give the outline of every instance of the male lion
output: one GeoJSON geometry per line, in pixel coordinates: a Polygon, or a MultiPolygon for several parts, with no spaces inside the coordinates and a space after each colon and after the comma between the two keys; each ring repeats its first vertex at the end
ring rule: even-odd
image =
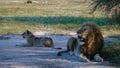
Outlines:
{"type": "Polygon", "coordinates": [[[56,55],[61,56],[62,53],[69,52],[70,55],[80,56],[81,51],[81,47],[84,43],[85,45],[85,40],[81,38],[70,37],[67,43],[67,50],[62,51],[58,52],[58,54],[56,55]]]}
{"type": "Polygon", "coordinates": [[[101,56],[101,52],[103,48],[104,44],[104,40],[101,32],[99,28],[97,28],[99,27],[92,23],[87,23],[83,25],[77,32],[78,38],[84,38],[86,40],[86,44],[85,44],[81,47],[81,51],[80,58],[81,59],[85,61],[87,61],[93,59],[98,62],[103,62],[103,58],[99,57],[101,56]]]}
{"type": "Polygon", "coordinates": [[[32,46],[45,47],[54,47],[54,46],[52,38],[48,37],[36,37],[32,34],[33,33],[28,30],[27,29],[24,33],[23,31],[23,34],[20,34],[24,37],[23,38],[27,39],[27,44],[23,44],[22,46],[32,46]]]}

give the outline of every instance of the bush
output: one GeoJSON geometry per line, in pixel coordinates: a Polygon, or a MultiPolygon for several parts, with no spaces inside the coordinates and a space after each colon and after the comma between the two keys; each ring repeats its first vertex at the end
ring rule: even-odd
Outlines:
{"type": "Polygon", "coordinates": [[[97,9],[102,11],[106,14],[104,15],[108,15],[105,17],[112,18],[112,20],[114,20],[118,23],[120,24],[120,0],[93,0],[92,7],[93,5],[93,11],[92,9],[93,12],[97,10],[97,9]]]}
{"type": "Polygon", "coordinates": [[[32,1],[31,0],[27,0],[27,4],[32,3],[32,1]]]}
{"type": "Polygon", "coordinates": [[[116,65],[120,66],[120,45],[119,47],[120,41],[116,42],[115,44],[111,45],[106,45],[103,50],[103,54],[105,55],[103,55],[104,59],[109,61],[115,64],[116,65]]]}

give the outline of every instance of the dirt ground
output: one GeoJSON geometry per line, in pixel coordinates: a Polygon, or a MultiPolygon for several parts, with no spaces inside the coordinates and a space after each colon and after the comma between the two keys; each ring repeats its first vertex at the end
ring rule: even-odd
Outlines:
{"type": "MultiPolygon", "coordinates": [[[[1,39],[0,42],[0,68],[115,68],[114,66],[110,66],[110,63],[107,61],[102,62],[98,62],[92,61],[87,63],[83,62],[81,62],[79,61],[79,57],[71,56],[68,54],[67,53],[62,55],[63,56],[57,56],[57,52],[61,50],[57,49],[41,47],[19,47],[15,45],[19,45],[23,43],[26,43],[26,40],[24,39],[19,35],[7,35],[4,37],[6,37],[5,39],[1,39]]],[[[56,47],[61,47],[63,51],[65,48],[66,50],[66,45],[67,41],[70,36],[61,36],[51,35],[53,36],[49,36],[53,39],[55,46],[56,47]]],[[[39,35],[42,36],[44,35],[39,35]]]]}

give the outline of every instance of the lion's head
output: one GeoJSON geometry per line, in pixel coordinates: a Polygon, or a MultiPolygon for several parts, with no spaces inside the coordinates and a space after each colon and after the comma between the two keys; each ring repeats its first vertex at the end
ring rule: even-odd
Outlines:
{"type": "Polygon", "coordinates": [[[86,41],[86,45],[82,46],[84,47],[86,51],[84,53],[88,58],[92,58],[95,54],[99,53],[100,54],[104,44],[104,40],[102,34],[100,30],[100,28],[97,28],[99,27],[92,23],[87,23],[83,25],[77,32],[78,38],[84,38],[86,41]]]}
{"type": "Polygon", "coordinates": [[[101,33],[100,30],[95,24],[91,23],[87,23],[83,25],[77,32],[78,38],[82,38],[80,37],[87,39],[89,37],[98,33],[101,33]]]}
{"type": "Polygon", "coordinates": [[[28,30],[27,30],[21,34],[23,38],[27,38],[26,39],[32,36],[33,36],[32,32],[31,32],[28,30]]]}

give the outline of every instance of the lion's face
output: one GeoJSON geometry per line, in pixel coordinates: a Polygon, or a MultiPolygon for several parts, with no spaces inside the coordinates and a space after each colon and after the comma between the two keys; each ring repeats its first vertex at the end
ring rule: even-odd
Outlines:
{"type": "Polygon", "coordinates": [[[78,38],[82,38],[86,39],[89,34],[91,33],[91,29],[90,26],[84,26],[77,31],[78,38]]]}
{"type": "Polygon", "coordinates": [[[21,34],[23,38],[28,38],[33,34],[28,30],[27,30],[21,34]]]}

